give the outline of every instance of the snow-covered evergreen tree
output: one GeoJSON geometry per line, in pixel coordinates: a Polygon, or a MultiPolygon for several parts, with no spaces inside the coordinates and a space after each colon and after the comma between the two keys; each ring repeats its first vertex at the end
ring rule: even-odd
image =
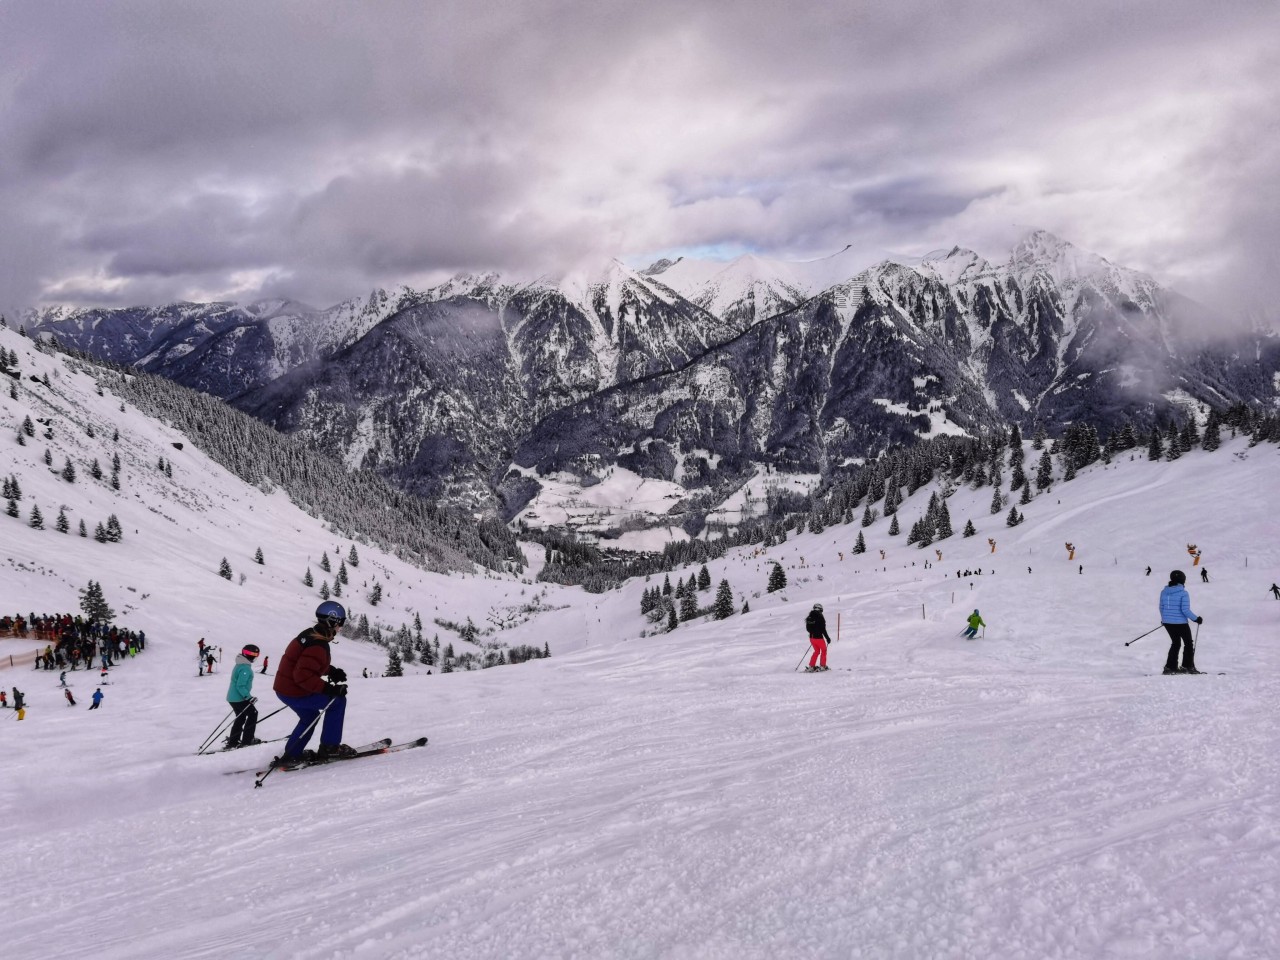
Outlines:
{"type": "Polygon", "coordinates": [[[775,562],[769,576],[767,584],[767,592],[775,592],[786,588],[787,582],[787,578],[785,572],[780,564],[775,562]]]}
{"type": "Polygon", "coordinates": [[[714,619],[721,620],[726,619],[734,614],[734,606],[732,590],[727,579],[722,579],[718,586],[713,608],[714,619]]]}
{"type": "Polygon", "coordinates": [[[222,557],[219,568],[219,576],[230,581],[233,576],[233,572],[227,557],[222,557]]]}

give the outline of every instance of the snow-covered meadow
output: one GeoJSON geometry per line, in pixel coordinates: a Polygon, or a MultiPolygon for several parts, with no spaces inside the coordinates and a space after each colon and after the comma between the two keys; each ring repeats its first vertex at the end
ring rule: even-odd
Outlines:
{"type": "MultiPolygon", "coordinates": [[[[714,958],[1273,958],[1280,950],[1280,606],[1266,590],[1280,575],[1280,527],[1275,516],[1280,450],[1236,441],[1168,463],[1099,464],[1034,499],[1017,529],[988,513],[991,489],[959,490],[948,502],[957,532],[972,518],[979,535],[919,551],[888,535],[885,518],[866,529],[868,554],[852,556],[857,524],[794,537],[765,553],[747,547],[709,565],[713,584],[726,577],[752,612],[645,637],[638,581],[604,595],[488,577],[427,575],[361,544],[360,580],[376,572],[387,587],[385,621],[475,618],[544,593],[547,610],[499,634],[505,642],[550,644],[552,659],[477,672],[362,679],[385,662],[381,648],[343,640],[333,656],[352,676],[345,741],[430,736],[427,749],[271,777],[258,791],[246,769],[267,762],[277,744],[199,757],[193,751],[224,715],[226,675],[195,676],[194,644],[201,635],[229,650],[252,640],[275,660],[319,599],[298,582],[305,567],[350,546],[275,494],[244,487],[161,426],[132,415],[120,435],[136,465],[126,469],[124,497],[83,480],[70,485],[33,459],[71,434],[19,448],[9,440],[34,398],[17,404],[0,394],[0,439],[31,503],[120,517],[126,540],[105,546],[0,516],[0,612],[74,610],[79,587],[97,578],[124,624],[148,630],[150,649],[115,672],[101,711],[64,707],[56,674],[0,668],[0,684],[28,692],[27,719],[0,713],[0,861],[9,880],[0,911],[5,956],[53,958],[514,958],[533,957],[714,958]],[[1170,568],[1187,569],[1193,608],[1202,615],[1197,677],[1158,677],[1167,644],[1161,632],[1124,646],[1157,623],[1156,596],[1170,568]],[[826,675],[794,671],[805,650],[803,615],[817,601],[840,631],[826,675]],[[960,639],[965,615],[977,607],[989,625],[981,639],[960,639]],[[763,592],[772,560],[787,568],[787,590],[763,592]],[[161,481],[152,460],[169,449],[176,479],[161,481]],[[1188,542],[1201,548],[1209,584],[1189,565],[1188,542]],[[230,583],[216,575],[224,554],[238,575],[230,583]]],[[[23,347],[23,374],[42,373],[106,425],[120,405],[23,347]]],[[[89,456],[111,436],[100,428],[52,454],[89,456]]],[[[906,526],[923,511],[927,487],[900,507],[906,526]]],[[[284,713],[261,726],[264,739],[289,732],[284,713]]],[[[271,705],[269,678],[258,677],[256,693],[271,705]]],[[[82,702],[94,686],[72,675],[82,702]]]]}

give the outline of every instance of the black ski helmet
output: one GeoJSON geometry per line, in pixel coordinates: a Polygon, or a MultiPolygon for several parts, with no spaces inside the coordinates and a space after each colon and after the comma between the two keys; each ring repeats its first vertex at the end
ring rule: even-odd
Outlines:
{"type": "Polygon", "coordinates": [[[250,660],[256,659],[260,653],[259,646],[252,644],[246,644],[240,654],[250,660]]]}
{"type": "Polygon", "coordinates": [[[1169,579],[1171,584],[1185,585],[1186,581],[1186,577],[1184,572],[1180,570],[1173,570],[1170,575],[1169,579]]]}
{"type": "Polygon", "coordinates": [[[812,608],[812,611],[820,613],[823,611],[823,607],[821,603],[815,603],[812,608]]]}
{"type": "Polygon", "coordinates": [[[347,615],[344,607],[340,603],[330,600],[320,604],[316,611],[316,617],[318,623],[340,627],[345,623],[347,615]]]}

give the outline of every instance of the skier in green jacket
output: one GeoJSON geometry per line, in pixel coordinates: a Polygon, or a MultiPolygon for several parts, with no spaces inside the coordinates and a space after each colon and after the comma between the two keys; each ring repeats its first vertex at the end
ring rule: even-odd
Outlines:
{"type": "Polygon", "coordinates": [[[231,676],[227,699],[236,716],[226,743],[228,749],[253,745],[260,742],[256,737],[257,711],[252,693],[253,673],[252,664],[260,652],[256,645],[248,643],[237,657],[231,676]]]}
{"type": "Polygon", "coordinates": [[[968,618],[968,627],[964,632],[964,636],[969,639],[973,639],[977,635],[978,627],[985,627],[985,623],[979,615],[979,612],[976,608],[968,618]]]}

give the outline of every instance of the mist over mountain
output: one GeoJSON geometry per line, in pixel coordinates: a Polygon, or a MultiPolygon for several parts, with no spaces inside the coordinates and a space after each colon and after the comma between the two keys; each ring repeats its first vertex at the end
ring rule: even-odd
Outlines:
{"type": "Polygon", "coordinates": [[[676,484],[711,504],[761,468],[816,474],[876,455],[887,446],[941,433],[976,435],[1017,425],[1058,435],[1071,423],[1088,423],[1104,434],[1128,422],[1141,429],[1207,406],[1277,403],[1280,342],[1262,332],[1225,336],[1213,310],[1043,231],[1034,231],[998,263],[958,246],[924,256],[855,263],[849,250],[802,264],[747,256],[725,263],[680,258],[635,271],[615,260],[553,276],[462,275],[423,292],[403,288],[321,310],[286,301],[252,304],[184,304],[125,310],[44,310],[24,318],[28,328],[99,357],[130,364],[211,394],[360,468],[378,471],[412,491],[518,514],[557,471],[589,480],[612,467],[676,484]]]}

